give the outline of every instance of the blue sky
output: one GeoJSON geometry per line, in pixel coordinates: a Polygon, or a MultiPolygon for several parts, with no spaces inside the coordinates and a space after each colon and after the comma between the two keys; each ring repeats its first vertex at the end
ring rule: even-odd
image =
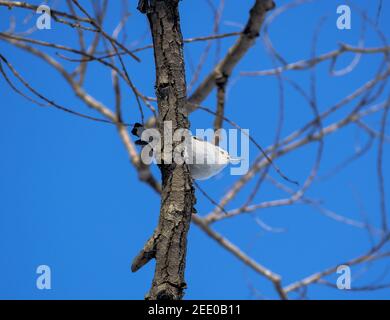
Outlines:
{"type": "MultiPolygon", "coordinates": [[[[72,116],[51,108],[38,107],[13,93],[1,77],[0,86],[2,118],[0,130],[0,299],[142,299],[150,286],[154,268],[154,261],[133,275],[130,271],[130,264],[157,224],[160,198],[148,187],[140,183],[114,127],[72,116]],[[50,265],[52,272],[52,290],[36,289],[36,267],[43,264],[50,265]]],[[[244,215],[218,223],[213,226],[257,261],[280,274],[284,285],[364,253],[371,247],[365,230],[339,223],[320,214],[313,207],[298,205],[269,209],[257,213],[258,217],[273,227],[287,229],[282,233],[266,232],[255,223],[252,215],[244,215]]],[[[263,297],[276,298],[272,286],[193,225],[189,232],[186,278],[187,282],[186,299],[251,299],[253,288],[263,297]]],[[[277,80],[271,77],[239,77],[239,72],[272,68],[273,64],[260,39],[237,67],[231,78],[225,115],[249,131],[263,147],[273,143],[278,117],[279,96],[277,80]]],[[[270,27],[270,35],[274,45],[288,62],[310,58],[313,31],[322,17],[327,17],[320,33],[317,52],[322,53],[334,49],[340,41],[357,45],[361,29],[361,21],[356,10],[352,8],[352,29],[341,31],[336,28],[336,8],[345,1],[322,1],[303,5],[280,16],[270,27]]],[[[377,142],[372,151],[334,177],[315,184],[308,192],[309,197],[323,200],[327,207],[352,219],[361,220],[360,206],[364,207],[370,222],[379,228],[379,201],[376,172],[377,142]]],[[[60,103],[82,112],[92,114],[55,72],[35,58],[0,41],[0,51],[35,88],[60,103]]],[[[364,56],[354,71],[343,77],[331,77],[328,73],[329,61],[317,67],[319,109],[324,110],[374,76],[380,62],[379,56],[364,56]]],[[[366,138],[352,125],[327,139],[320,174],[324,174],[354,152],[357,136],[363,145],[366,138]]],[[[182,30],[185,38],[212,34],[212,15],[206,1],[182,0],[180,4],[182,30]]],[[[285,86],[285,119],[281,136],[287,135],[313,117],[306,102],[291,87],[285,86]]],[[[290,177],[304,182],[315,159],[317,145],[310,145],[276,161],[290,177]]],[[[147,95],[154,95],[153,55],[151,49],[139,53],[142,63],[126,58],[126,65],[136,86],[147,95]]],[[[113,108],[114,102],[110,73],[99,64],[91,64],[86,82],[86,89],[98,99],[113,108]]],[[[253,1],[226,0],[220,33],[239,31],[244,24],[253,1]]],[[[307,291],[311,299],[358,299],[389,298],[390,289],[371,292],[341,291],[313,284],[307,291]]],[[[136,9],[136,0],[129,0],[128,42],[135,47],[151,43],[146,20],[136,9]]],[[[51,30],[34,32],[32,38],[70,45],[76,44],[75,31],[53,22],[51,30]]],[[[358,287],[382,278],[384,282],[390,282],[387,261],[375,263],[362,275],[358,267],[351,270],[358,287]]],[[[229,176],[229,170],[225,170],[213,179],[199,183],[214,199],[219,199],[238,177],[229,176]]],[[[22,31],[34,25],[34,17],[23,24],[26,11],[10,11],[0,7],[0,30],[7,30],[10,14],[15,14],[17,31],[22,31]]],[[[131,92],[122,86],[124,94],[124,115],[127,122],[139,121],[140,117],[131,92]]],[[[185,46],[187,77],[191,78],[191,61],[196,65],[205,43],[192,43],[185,46]]],[[[198,110],[190,116],[192,128],[207,128],[213,125],[213,117],[198,110]]],[[[110,1],[106,30],[113,30],[120,15],[120,1],[110,1]]],[[[254,202],[277,199],[283,195],[267,182],[254,202]]],[[[355,0],[354,4],[367,11],[369,16],[375,18],[377,1],[355,0]]],[[[390,3],[384,1],[379,25],[388,37],[390,29],[387,24],[390,3]]],[[[309,84],[309,72],[291,72],[286,75],[299,82],[307,91],[309,84]]],[[[198,192],[197,210],[201,216],[213,209],[211,203],[198,192]]],[[[366,46],[381,46],[377,36],[369,27],[366,32],[366,46]]],[[[201,80],[217,60],[214,46],[201,74],[201,80]]],[[[227,207],[233,209],[245,200],[252,184],[227,207]]],[[[385,178],[389,178],[389,148],[386,144],[384,154],[385,178]]],[[[221,41],[221,56],[230,47],[235,38],[221,41]]],[[[203,104],[214,109],[216,94],[212,94],[203,104]]],[[[354,57],[347,53],[338,63],[341,68],[354,57]]],[[[370,117],[367,122],[378,127],[379,117],[370,117]]],[[[344,114],[343,111],[328,120],[333,122],[344,114]]],[[[257,150],[251,146],[252,160],[257,154],[257,150]]],[[[57,8],[63,8],[65,1],[57,1],[57,8]]],[[[290,1],[276,1],[280,7],[290,1]]],[[[272,176],[282,182],[275,172],[271,171],[272,176]]],[[[336,274],[327,279],[335,282],[336,274]]],[[[67,66],[73,66],[72,62],[63,62],[67,66]]]]}

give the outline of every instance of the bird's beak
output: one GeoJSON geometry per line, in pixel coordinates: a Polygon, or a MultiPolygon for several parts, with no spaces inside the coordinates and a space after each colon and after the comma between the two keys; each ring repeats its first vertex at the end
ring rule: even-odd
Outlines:
{"type": "Polygon", "coordinates": [[[239,157],[229,157],[230,163],[233,164],[238,164],[245,158],[239,157]]]}

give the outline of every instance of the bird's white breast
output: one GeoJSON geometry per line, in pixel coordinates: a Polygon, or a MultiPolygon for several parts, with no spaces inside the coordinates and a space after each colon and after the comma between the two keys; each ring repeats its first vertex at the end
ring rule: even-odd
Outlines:
{"type": "Polygon", "coordinates": [[[192,138],[190,147],[193,153],[186,152],[186,161],[189,165],[191,172],[192,178],[199,180],[204,180],[216,175],[220,172],[226,167],[229,162],[229,156],[227,152],[221,148],[210,143],[206,141],[199,140],[196,138],[192,138]]]}

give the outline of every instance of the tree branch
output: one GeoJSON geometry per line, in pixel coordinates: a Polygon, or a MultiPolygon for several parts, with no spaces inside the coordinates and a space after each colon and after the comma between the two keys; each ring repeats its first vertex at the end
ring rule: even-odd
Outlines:
{"type": "Polygon", "coordinates": [[[199,86],[189,98],[190,104],[186,105],[190,112],[196,109],[196,104],[200,104],[210,93],[216,85],[216,80],[222,76],[229,77],[234,68],[255,42],[256,39],[259,35],[260,30],[267,12],[275,7],[275,3],[271,0],[256,0],[254,5],[251,9],[249,19],[241,35],[233,46],[229,49],[227,54],[217,65],[214,69],[199,86]]]}
{"type": "MultiPolygon", "coordinates": [[[[196,200],[191,176],[187,165],[177,165],[173,161],[169,164],[166,158],[160,167],[162,175],[162,187],[160,217],[158,225],[154,233],[134,261],[131,270],[136,271],[153,258],[156,258],[156,267],[151,289],[147,295],[146,299],[163,299],[178,300],[183,297],[183,290],[186,286],[184,279],[187,241],[187,236],[196,200]]],[[[173,133],[178,129],[187,129],[189,125],[185,105],[187,100],[183,50],[183,40],[181,32],[178,8],[178,0],[168,0],[164,1],[154,0],[147,1],[141,0],[138,7],[140,11],[147,14],[153,39],[156,71],[156,94],[159,108],[158,127],[163,138],[164,121],[171,121],[173,133]]],[[[166,149],[163,142],[163,155],[166,149]]]]}

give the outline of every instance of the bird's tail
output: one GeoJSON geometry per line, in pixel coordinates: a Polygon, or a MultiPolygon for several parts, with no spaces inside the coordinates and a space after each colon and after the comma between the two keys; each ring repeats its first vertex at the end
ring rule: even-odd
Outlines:
{"type": "MultiPolygon", "coordinates": [[[[139,137],[137,138],[141,138],[143,131],[145,131],[145,127],[141,124],[139,123],[135,123],[131,132],[133,135],[139,137]]],[[[140,139],[136,141],[135,140],[135,144],[140,145],[144,145],[148,144],[148,143],[140,139]]]]}
{"type": "Polygon", "coordinates": [[[131,133],[135,136],[139,137],[140,138],[142,134],[142,133],[145,129],[143,125],[139,123],[135,123],[132,130],[131,129],[131,133]]]}

